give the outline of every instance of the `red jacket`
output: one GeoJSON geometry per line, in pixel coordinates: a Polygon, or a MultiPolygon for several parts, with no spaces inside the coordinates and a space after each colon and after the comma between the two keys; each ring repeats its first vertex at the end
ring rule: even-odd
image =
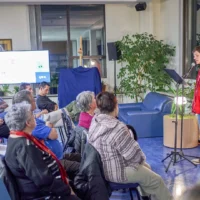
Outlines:
{"type": "Polygon", "coordinates": [[[200,114],[200,71],[199,69],[198,74],[196,80],[196,84],[194,93],[194,97],[192,105],[192,112],[197,113],[195,114],[200,114]]]}

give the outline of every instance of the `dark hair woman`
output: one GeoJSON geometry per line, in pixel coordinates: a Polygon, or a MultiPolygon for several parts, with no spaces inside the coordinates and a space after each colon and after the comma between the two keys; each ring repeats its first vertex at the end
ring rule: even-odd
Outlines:
{"type": "Polygon", "coordinates": [[[90,144],[94,146],[99,153],[103,164],[103,168],[106,180],[111,182],[122,183],[139,183],[143,191],[147,194],[155,195],[156,199],[163,200],[171,200],[171,195],[165,185],[161,177],[149,169],[149,166],[145,163],[146,158],[139,145],[130,133],[126,125],[115,118],[118,114],[118,105],[117,100],[114,94],[109,92],[103,92],[98,94],[96,98],[97,106],[100,110],[100,114],[94,116],[90,127],[88,136],[90,144]]]}

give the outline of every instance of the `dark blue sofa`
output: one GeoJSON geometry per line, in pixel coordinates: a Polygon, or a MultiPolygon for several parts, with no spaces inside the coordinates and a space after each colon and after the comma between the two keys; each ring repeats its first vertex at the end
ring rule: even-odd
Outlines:
{"type": "Polygon", "coordinates": [[[139,138],[144,137],[158,137],[163,136],[163,116],[167,114],[170,114],[171,110],[172,100],[171,98],[165,95],[154,92],[149,92],[146,96],[143,102],[136,103],[120,104],[119,105],[119,112],[118,116],[119,120],[124,122],[126,124],[132,125],[135,129],[137,133],[139,138]]]}

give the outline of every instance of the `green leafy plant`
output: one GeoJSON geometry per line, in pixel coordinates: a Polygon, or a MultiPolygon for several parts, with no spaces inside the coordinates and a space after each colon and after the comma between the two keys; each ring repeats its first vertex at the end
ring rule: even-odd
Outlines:
{"type": "Polygon", "coordinates": [[[151,34],[144,33],[142,34],[127,35],[122,38],[122,40],[117,42],[117,46],[122,53],[119,63],[125,63],[125,67],[121,68],[119,72],[118,77],[120,80],[120,87],[122,91],[125,95],[135,99],[137,102],[143,99],[143,95],[148,91],[167,91],[166,86],[171,84],[172,81],[170,77],[165,73],[163,69],[167,67],[175,53],[175,47],[164,43],[162,40],[158,40],[151,34]]]}
{"type": "Polygon", "coordinates": [[[13,92],[16,94],[18,91],[19,93],[19,87],[18,86],[14,86],[13,92]]]}
{"type": "Polygon", "coordinates": [[[200,46],[200,34],[197,33],[196,36],[196,40],[197,46],[200,46]]]}
{"type": "Polygon", "coordinates": [[[121,88],[119,87],[117,87],[116,90],[116,94],[123,94],[123,92],[121,88]]]}
{"type": "Polygon", "coordinates": [[[0,91],[4,93],[4,95],[8,94],[12,94],[11,90],[10,92],[9,89],[9,85],[8,84],[4,84],[4,86],[3,84],[1,89],[0,87],[0,91]]]}
{"type": "MultiPolygon", "coordinates": [[[[182,89],[181,87],[178,89],[178,96],[182,96],[183,95],[184,98],[185,96],[187,100],[187,104],[185,105],[179,105],[178,108],[179,109],[178,112],[179,115],[178,116],[179,118],[181,114],[188,116],[189,115],[185,113],[185,109],[186,105],[187,107],[191,112],[192,103],[192,100],[194,95],[195,83],[193,82],[188,81],[186,87],[185,86],[184,90],[182,95],[182,89]]],[[[173,100],[171,111],[171,117],[175,117],[176,112],[176,108],[177,108],[175,103],[173,100]]],[[[174,96],[176,96],[177,94],[177,93],[176,89],[172,89],[175,88],[174,86],[173,88],[169,88],[170,93],[174,96]]]]}

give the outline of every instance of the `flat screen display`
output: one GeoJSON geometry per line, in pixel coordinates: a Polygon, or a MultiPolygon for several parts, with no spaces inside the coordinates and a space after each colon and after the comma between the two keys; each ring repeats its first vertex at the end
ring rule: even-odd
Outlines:
{"type": "Polygon", "coordinates": [[[12,51],[6,52],[0,52],[0,84],[14,84],[23,82],[34,83],[39,83],[43,81],[50,82],[49,61],[49,52],[47,51],[12,51]]]}

